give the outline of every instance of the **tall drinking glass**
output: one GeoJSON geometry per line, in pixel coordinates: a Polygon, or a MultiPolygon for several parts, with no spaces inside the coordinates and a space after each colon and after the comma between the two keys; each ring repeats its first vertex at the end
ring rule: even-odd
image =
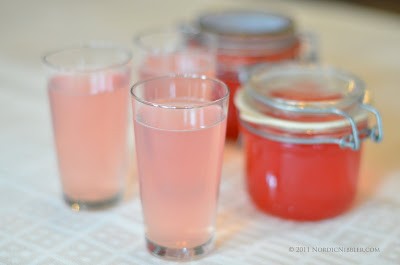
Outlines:
{"type": "Polygon", "coordinates": [[[72,48],[49,53],[43,57],[43,61],[48,71],[48,89],[59,168],[65,201],[75,210],[86,209],[97,209],[113,205],[121,198],[124,178],[128,173],[128,147],[127,142],[128,112],[131,52],[109,44],[99,43],[72,48]]]}
{"type": "Polygon", "coordinates": [[[216,56],[213,43],[214,38],[210,35],[205,36],[208,46],[201,46],[191,42],[188,38],[188,34],[178,30],[172,29],[164,29],[166,30],[148,31],[134,37],[134,45],[136,57],[136,64],[138,79],[142,80],[157,76],[172,74],[191,74],[206,75],[211,77],[215,77],[216,65],[216,56]]]}
{"type": "Polygon", "coordinates": [[[182,260],[188,260],[204,254],[212,249],[215,226],[215,221],[225,135],[229,92],[225,84],[221,81],[203,76],[185,75],[172,75],[146,80],[135,84],[130,91],[133,97],[133,114],[141,198],[146,229],[147,248],[152,254],[169,259],[182,260]]]}

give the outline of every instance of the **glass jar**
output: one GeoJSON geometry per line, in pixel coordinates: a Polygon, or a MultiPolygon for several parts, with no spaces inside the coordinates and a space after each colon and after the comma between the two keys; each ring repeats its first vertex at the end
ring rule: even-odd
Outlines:
{"type": "MultiPolygon", "coordinates": [[[[190,26],[186,25],[186,30],[192,39],[192,43],[199,43],[203,45],[209,45],[208,40],[210,35],[215,36],[211,45],[216,45],[217,59],[217,78],[225,82],[231,90],[231,95],[234,95],[240,84],[239,77],[239,73],[242,67],[264,62],[277,62],[300,59],[306,61],[312,61],[316,60],[316,52],[311,35],[299,34],[296,29],[294,21],[289,17],[280,14],[268,13],[257,11],[225,11],[221,12],[209,13],[199,17],[195,23],[190,26]]],[[[238,136],[238,124],[237,111],[233,103],[233,96],[231,96],[230,109],[228,116],[227,133],[227,138],[235,140],[238,136]]]]}
{"type": "Polygon", "coordinates": [[[330,67],[314,66],[304,66],[293,64],[283,64],[272,67],[257,66],[248,75],[248,79],[236,95],[235,104],[239,111],[246,161],[247,188],[251,198],[257,207],[266,212],[286,218],[300,220],[315,220],[332,217],[343,212],[351,205],[356,193],[363,141],[370,138],[375,142],[381,142],[383,134],[381,118],[377,110],[366,103],[366,92],[363,82],[353,75],[330,67]],[[368,119],[370,114],[374,114],[377,124],[371,128],[368,119]]]}

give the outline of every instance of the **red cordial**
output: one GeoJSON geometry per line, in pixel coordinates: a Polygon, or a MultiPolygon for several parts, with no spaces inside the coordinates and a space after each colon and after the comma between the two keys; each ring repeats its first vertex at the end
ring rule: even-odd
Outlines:
{"type": "Polygon", "coordinates": [[[291,18],[281,14],[270,13],[261,11],[250,11],[226,10],[228,11],[206,13],[198,18],[196,24],[194,32],[199,32],[198,40],[200,44],[215,48],[217,56],[217,77],[228,85],[231,93],[229,107],[229,111],[227,123],[227,140],[236,140],[239,133],[238,117],[236,108],[233,103],[233,99],[240,84],[239,79],[239,73],[242,67],[267,62],[279,62],[299,58],[301,39],[297,33],[294,21],[291,18]],[[206,41],[201,38],[207,36],[213,36],[206,41]]]}
{"type": "MultiPolygon", "coordinates": [[[[240,86],[239,74],[238,70],[230,70],[232,67],[237,68],[264,62],[276,62],[295,59],[298,55],[300,50],[300,44],[298,41],[295,45],[285,50],[270,54],[265,54],[258,56],[250,56],[242,55],[246,53],[239,51],[237,55],[227,55],[221,54],[217,56],[218,65],[217,78],[226,83],[230,90],[229,108],[227,124],[227,131],[226,138],[229,140],[237,140],[239,133],[239,122],[237,110],[233,102],[234,102],[235,93],[240,86]]],[[[270,52],[269,50],[264,52],[270,52]]]]}
{"type": "Polygon", "coordinates": [[[300,220],[316,220],[335,216],[349,208],[356,194],[357,184],[360,162],[361,149],[356,151],[349,149],[343,149],[334,144],[305,145],[284,143],[270,140],[251,133],[242,127],[242,131],[244,138],[244,148],[246,155],[246,179],[248,192],[255,205],[263,211],[286,218],[300,220]]]}
{"type": "Polygon", "coordinates": [[[352,74],[330,67],[308,66],[291,63],[278,66],[264,68],[260,66],[250,71],[244,88],[236,92],[235,103],[240,113],[245,159],[245,171],[248,194],[256,206],[264,212],[285,218],[304,221],[329,218],[340,214],[350,207],[356,195],[363,141],[369,139],[380,143],[383,134],[380,116],[376,109],[365,103],[365,90],[364,83],[352,74]],[[377,124],[370,128],[368,119],[373,113],[377,124]]]}

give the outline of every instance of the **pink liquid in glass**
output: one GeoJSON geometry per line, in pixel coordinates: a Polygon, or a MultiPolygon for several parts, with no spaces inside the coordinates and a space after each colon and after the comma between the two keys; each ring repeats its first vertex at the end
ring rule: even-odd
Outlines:
{"type": "MultiPolygon", "coordinates": [[[[217,105],[213,105],[199,108],[187,109],[164,109],[151,106],[144,106],[137,111],[134,122],[141,196],[146,227],[146,237],[159,245],[170,248],[191,248],[202,245],[212,238],[214,230],[216,210],[226,124],[226,118],[221,107],[217,105]]],[[[169,100],[168,105],[180,106],[197,104],[205,102],[176,101],[169,100]]],[[[166,103],[165,99],[155,103],[166,103]]]]}
{"type": "Polygon", "coordinates": [[[58,159],[59,168],[64,194],[70,201],[95,202],[107,200],[116,196],[121,192],[124,177],[127,173],[128,152],[127,147],[127,112],[129,77],[125,75],[101,73],[97,73],[77,75],[58,75],[51,78],[49,82],[49,93],[58,159]]]}

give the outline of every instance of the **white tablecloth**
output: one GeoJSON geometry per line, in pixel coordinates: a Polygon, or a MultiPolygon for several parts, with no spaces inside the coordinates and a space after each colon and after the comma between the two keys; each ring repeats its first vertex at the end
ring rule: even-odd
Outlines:
{"type": "Polygon", "coordinates": [[[88,212],[73,212],[63,203],[58,179],[44,75],[39,58],[45,51],[90,39],[107,39],[130,45],[132,34],[142,29],[171,25],[183,19],[192,17],[204,10],[228,7],[244,7],[288,12],[298,19],[300,28],[313,30],[319,35],[322,61],[350,70],[364,79],[373,93],[376,107],[381,110],[385,129],[385,139],[381,145],[367,144],[364,151],[358,196],[354,207],[342,216],[321,222],[299,223],[283,220],[258,212],[250,202],[243,186],[243,154],[238,146],[230,145],[226,146],[219,204],[217,228],[217,245],[214,253],[192,264],[224,265],[249,264],[253,265],[278,264],[400,264],[400,139],[399,120],[400,103],[400,20],[398,16],[347,5],[322,1],[171,1],[4,1],[0,2],[0,247],[0,264],[68,265],[73,264],[119,265],[130,264],[172,264],[150,256],[145,250],[141,210],[138,195],[136,174],[133,172],[128,184],[126,199],[119,206],[106,211],[88,212]]]}

